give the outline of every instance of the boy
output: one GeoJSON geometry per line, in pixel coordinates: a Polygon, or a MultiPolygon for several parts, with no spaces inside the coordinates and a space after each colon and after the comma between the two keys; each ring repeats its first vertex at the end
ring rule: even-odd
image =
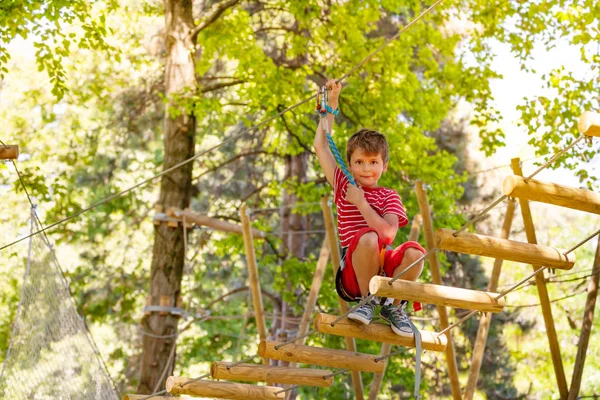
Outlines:
{"type": "MultiPolygon", "coordinates": [[[[380,275],[380,254],[383,248],[392,243],[399,227],[407,226],[408,220],[398,193],[394,190],[378,186],[378,181],[388,165],[388,145],[384,136],[376,131],[362,129],[352,136],[348,142],[346,152],[350,171],[358,187],[352,185],[337,166],[336,161],[328,145],[322,120],[318,126],[314,141],[314,145],[318,159],[327,179],[334,189],[334,196],[338,214],[338,229],[342,250],[342,261],[336,277],[336,288],[340,297],[347,301],[359,301],[368,295],[369,280],[376,275],[380,275]]],[[[381,269],[385,276],[392,277],[397,275],[420,258],[426,252],[417,242],[407,242],[393,250],[384,252],[381,269]]],[[[404,308],[406,302],[400,307],[387,301],[381,308],[380,316],[391,324],[392,329],[396,334],[409,337],[413,336],[411,324],[404,308]]],[[[373,299],[348,315],[350,319],[366,324],[370,324],[378,302],[373,299]]],[[[338,99],[342,85],[331,79],[327,84],[329,106],[335,111],[338,106],[338,99]]],[[[402,279],[415,281],[420,275],[423,267],[423,260],[402,276],[402,279]]],[[[334,114],[327,113],[327,126],[333,126],[334,114]]]]}

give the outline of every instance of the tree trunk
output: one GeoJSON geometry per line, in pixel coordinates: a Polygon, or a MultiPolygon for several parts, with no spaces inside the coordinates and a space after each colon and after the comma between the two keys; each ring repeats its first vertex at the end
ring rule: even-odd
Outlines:
{"type": "MultiPolygon", "coordinates": [[[[194,27],[191,0],[164,0],[165,16],[165,38],[167,53],[165,77],[166,93],[167,99],[176,94],[183,96],[193,93],[196,87],[195,76],[194,43],[190,33],[194,27]]],[[[168,298],[170,305],[175,306],[179,296],[185,256],[182,226],[170,228],[164,223],[155,229],[149,297],[152,305],[161,305],[160,298],[168,298]]],[[[143,337],[143,350],[140,381],[137,392],[141,394],[148,394],[163,387],[166,376],[173,370],[175,356],[169,359],[176,338],[162,339],[147,336],[143,337]]],[[[193,116],[186,113],[182,106],[169,103],[166,108],[177,107],[182,110],[181,115],[172,119],[167,109],[165,113],[164,126],[164,170],[169,168],[193,156],[195,143],[195,120],[193,116]]],[[[187,208],[190,204],[192,163],[188,164],[162,176],[159,203],[165,209],[169,207],[187,208]]],[[[155,335],[171,335],[177,332],[178,319],[175,315],[153,312],[143,318],[142,325],[145,330],[155,335]]]]}

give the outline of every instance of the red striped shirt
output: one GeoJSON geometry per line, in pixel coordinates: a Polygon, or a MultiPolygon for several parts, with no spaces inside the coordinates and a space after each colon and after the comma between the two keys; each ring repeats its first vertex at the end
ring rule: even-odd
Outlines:
{"type": "MultiPolygon", "coordinates": [[[[338,217],[338,233],[342,247],[348,247],[353,236],[362,228],[368,227],[368,224],[356,206],[345,199],[349,181],[340,169],[336,167],[334,175],[334,196],[338,217]]],[[[409,222],[399,195],[396,191],[383,187],[375,188],[363,188],[365,194],[365,198],[378,215],[382,217],[387,214],[394,214],[398,216],[399,220],[399,227],[406,226],[409,222]]]]}

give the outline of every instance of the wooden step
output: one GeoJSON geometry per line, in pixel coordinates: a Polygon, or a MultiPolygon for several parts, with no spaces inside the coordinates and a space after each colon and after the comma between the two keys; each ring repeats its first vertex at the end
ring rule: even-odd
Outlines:
{"type": "Polygon", "coordinates": [[[578,128],[580,132],[588,136],[596,136],[600,137],[600,113],[588,112],[583,113],[580,117],[578,123],[578,128]]]}
{"type": "Polygon", "coordinates": [[[600,214],[600,194],[586,189],[575,188],[549,183],[542,182],[531,179],[527,181],[521,176],[514,175],[506,178],[503,184],[503,193],[508,196],[526,200],[541,202],[592,213],[596,214],[600,214]]]}
{"type": "Polygon", "coordinates": [[[229,362],[213,362],[210,370],[212,378],[217,379],[234,380],[251,381],[258,382],[263,381],[272,384],[276,383],[285,384],[327,387],[331,386],[334,382],[334,378],[331,371],[322,369],[299,368],[272,366],[267,366],[255,364],[240,364],[228,369],[229,362]]]}
{"type": "Polygon", "coordinates": [[[455,231],[447,229],[438,229],[435,234],[435,244],[438,249],[476,255],[555,268],[567,270],[571,269],[574,265],[576,260],[574,253],[564,256],[566,250],[545,246],[520,242],[511,240],[476,234],[465,232],[460,233],[456,238],[454,235],[455,231]]]}
{"type": "Polygon", "coordinates": [[[269,386],[262,386],[229,382],[220,382],[208,380],[200,380],[188,383],[187,382],[194,380],[190,378],[170,376],[166,382],[166,390],[171,394],[182,394],[203,397],[237,400],[272,400],[285,399],[285,392],[282,392],[282,388],[269,386]]]}
{"type": "Polygon", "coordinates": [[[0,160],[15,160],[18,158],[19,154],[19,147],[16,145],[4,145],[0,144],[0,160]]]}
{"type": "MultiPolygon", "coordinates": [[[[405,337],[395,334],[391,329],[389,325],[380,323],[372,323],[368,325],[361,324],[346,318],[341,319],[332,328],[331,323],[337,319],[337,316],[323,313],[318,313],[314,320],[314,329],[319,332],[341,336],[393,344],[413,348],[416,346],[414,337],[405,337]]],[[[421,335],[422,348],[427,350],[436,351],[445,351],[447,344],[447,339],[446,335],[437,336],[436,332],[420,331],[421,335]]]]}
{"type": "Polygon", "coordinates": [[[425,303],[488,312],[501,312],[505,303],[504,298],[497,300],[493,300],[500,294],[489,292],[465,289],[441,285],[421,283],[398,279],[391,283],[391,278],[375,276],[371,280],[369,286],[370,293],[381,297],[388,297],[411,301],[417,301],[425,303]]]}
{"type": "Polygon", "coordinates": [[[275,347],[282,344],[281,342],[261,340],[258,352],[261,357],[271,359],[323,366],[327,367],[369,372],[383,372],[385,367],[385,361],[376,361],[377,356],[369,354],[365,354],[343,350],[321,348],[295,344],[291,343],[277,349],[275,347]]]}

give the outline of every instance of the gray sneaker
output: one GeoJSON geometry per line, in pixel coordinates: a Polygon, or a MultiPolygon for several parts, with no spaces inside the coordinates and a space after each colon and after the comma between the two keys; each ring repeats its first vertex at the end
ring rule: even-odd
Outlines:
{"type": "Polygon", "coordinates": [[[384,305],[381,309],[380,314],[381,318],[389,322],[394,333],[401,336],[408,337],[413,337],[414,335],[411,325],[410,320],[404,308],[404,306],[400,307],[392,305],[384,305]]]}
{"type": "Polygon", "coordinates": [[[360,322],[366,325],[370,324],[374,314],[375,308],[376,310],[377,304],[375,300],[371,300],[366,303],[355,310],[348,314],[348,318],[352,320],[360,322]]]}

